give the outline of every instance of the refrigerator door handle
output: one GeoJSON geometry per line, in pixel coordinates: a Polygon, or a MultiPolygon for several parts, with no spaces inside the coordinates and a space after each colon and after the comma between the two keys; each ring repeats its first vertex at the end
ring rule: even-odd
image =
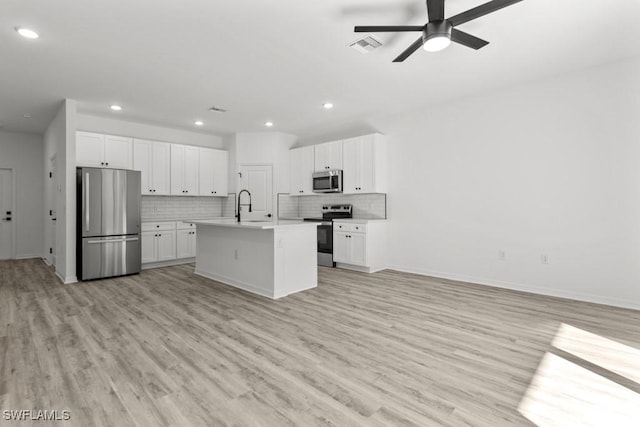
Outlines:
{"type": "Polygon", "coordinates": [[[86,242],[89,244],[98,244],[117,243],[137,241],[139,240],[138,236],[133,238],[112,239],[110,240],[92,240],[86,242]]]}
{"type": "Polygon", "coordinates": [[[85,229],[87,232],[90,231],[90,200],[89,196],[90,182],[90,174],[87,172],[85,176],[85,195],[84,193],[85,198],[84,202],[85,210],[85,229]]]}

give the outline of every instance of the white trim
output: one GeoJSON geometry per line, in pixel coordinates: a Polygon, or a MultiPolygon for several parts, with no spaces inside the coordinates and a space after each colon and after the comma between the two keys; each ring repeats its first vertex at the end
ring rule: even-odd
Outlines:
{"type": "Polygon", "coordinates": [[[191,263],[195,263],[195,256],[190,258],[185,258],[165,261],[155,262],[142,264],[141,269],[143,270],[156,268],[187,264],[191,263]]]}
{"type": "Polygon", "coordinates": [[[336,268],[338,268],[367,273],[373,273],[381,271],[385,269],[386,268],[378,268],[359,266],[355,265],[336,262],[336,268]]]}
{"type": "Polygon", "coordinates": [[[287,295],[280,295],[276,296],[272,293],[243,282],[235,280],[225,276],[217,274],[204,271],[203,270],[195,269],[194,274],[207,278],[211,279],[224,284],[241,289],[255,294],[273,299],[275,299],[287,295]]]}
{"type": "Polygon", "coordinates": [[[27,259],[34,259],[36,258],[43,259],[42,255],[40,254],[23,254],[15,257],[14,259],[18,260],[27,259]]]}
{"type": "Polygon", "coordinates": [[[68,277],[62,282],[65,284],[70,284],[77,283],[79,282],[77,278],[77,276],[70,276],[72,277],[68,277]]]}
{"type": "Polygon", "coordinates": [[[408,267],[397,265],[388,265],[389,269],[426,276],[464,282],[477,285],[494,287],[535,294],[598,304],[613,306],[630,309],[640,310],[640,302],[631,302],[625,299],[615,298],[587,293],[558,290],[558,289],[533,286],[518,283],[501,281],[462,275],[458,274],[408,267]]]}

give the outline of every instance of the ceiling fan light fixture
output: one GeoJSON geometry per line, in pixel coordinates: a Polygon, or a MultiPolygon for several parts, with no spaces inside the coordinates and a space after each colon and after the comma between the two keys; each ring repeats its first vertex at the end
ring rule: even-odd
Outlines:
{"type": "Polygon", "coordinates": [[[448,21],[444,20],[445,21],[439,21],[429,22],[423,32],[423,49],[430,52],[435,52],[440,51],[448,47],[451,42],[452,25],[448,21]]]}

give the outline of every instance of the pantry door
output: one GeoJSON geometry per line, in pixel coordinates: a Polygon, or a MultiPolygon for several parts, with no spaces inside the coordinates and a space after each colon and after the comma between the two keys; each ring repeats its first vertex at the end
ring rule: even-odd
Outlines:
{"type": "MultiPolygon", "coordinates": [[[[248,212],[248,206],[241,206],[241,220],[264,221],[271,221],[274,219],[272,214],[273,196],[273,176],[272,165],[245,165],[239,166],[239,182],[238,193],[243,189],[247,189],[251,194],[252,212],[248,212]]],[[[249,196],[244,192],[241,196],[241,204],[249,204],[249,196]]]]}
{"type": "Polygon", "coordinates": [[[14,226],[13,185],[13,174],[11,169],[0,169],[0,260],[13,258],[14,236],[14,226]]]}

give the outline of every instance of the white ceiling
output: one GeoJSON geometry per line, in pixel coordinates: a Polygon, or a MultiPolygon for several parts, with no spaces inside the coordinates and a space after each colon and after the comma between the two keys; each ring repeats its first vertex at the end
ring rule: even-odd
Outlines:
{"type": "MultiPolygon", "coordinates": [[[[527,0],[459,27],[492,43],[478,52],[455,44],[444,52],[430,53],[420,50],[402,64],[391,61],[418,37],[418,33],[376,35],[386,45],[365,56],[345,46],[367,34],[354,34],[353,25],[423,24],[427,20],[424,0],[270,0],[2,0],[0,7],[0,124],[6,130],[41,133],[45,130],[62,98],[76,99],[81,112],[194,130],[193,121],[199,118],[206,122],[201,131],[220,134],[242,131],[265,131],[264,122],[273,119],[275,130],[306,136],[374,116],[394,114],[547,76],[640,55],[640,0],[527,0]],[[40,40],[23,40],[13,29],[17,26],[31,27],[41,34],[40,40]],[[213,104],[229,110],[225,115],[206,111],[213,104]],[[107,109],[111,103],[121,104],[125,110],[115,114],[107,109]],[[325,112],[321,104],[330,99],[336,107],[325,112]]],[[[447,17],[483,3],[487,0],[448,0],[445,5],[447,17]]]]}

